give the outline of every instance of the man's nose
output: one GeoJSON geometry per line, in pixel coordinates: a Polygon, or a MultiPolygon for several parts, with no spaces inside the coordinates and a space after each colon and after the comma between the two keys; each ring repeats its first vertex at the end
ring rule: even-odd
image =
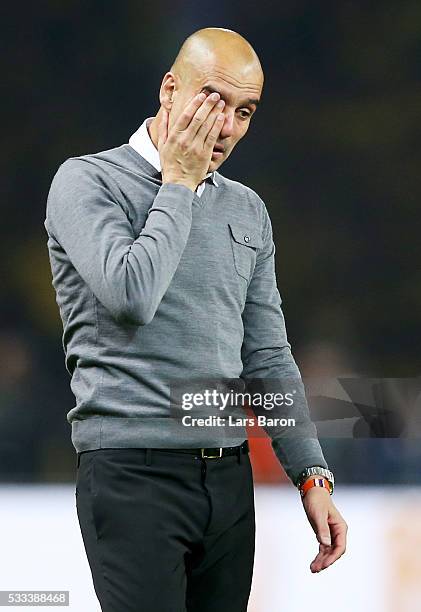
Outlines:
{"type": "Polygon", "coordinates": [[[234,124],[234,112],[231,112],[227,110],[228,111],[224,112],[225,118],[219,137],[222,139],[226,138],[232,135],[233,134],[234,124]]]}

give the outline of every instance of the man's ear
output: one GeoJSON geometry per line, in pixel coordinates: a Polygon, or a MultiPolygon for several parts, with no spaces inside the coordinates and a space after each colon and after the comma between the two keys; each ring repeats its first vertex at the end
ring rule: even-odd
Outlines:
{"type": "Polygon", "coordinates": [[[164,76],[161,84],[160,93],[160,104],[170,113],[173,101],[173,96],[175,88],[175,75],[171,72],[167,72],[164,76]]]}

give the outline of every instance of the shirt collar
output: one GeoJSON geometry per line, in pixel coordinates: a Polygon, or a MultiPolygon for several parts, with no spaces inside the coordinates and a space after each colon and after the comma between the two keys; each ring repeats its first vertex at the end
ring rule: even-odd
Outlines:
{"type": "MultiPolygon", "coordinates": [[[[150,123],[155,117],[147,117],[137,130],[133,133],[129,139],[128,144],[135,150],[159,172],[161,172],[161,165],[158,151],[150,137],[148,129],[150,123]]],[[[214,185],[218,187],[215,175],[215,171],[207,173],[205,180],[210,177],[214,185]]]]}

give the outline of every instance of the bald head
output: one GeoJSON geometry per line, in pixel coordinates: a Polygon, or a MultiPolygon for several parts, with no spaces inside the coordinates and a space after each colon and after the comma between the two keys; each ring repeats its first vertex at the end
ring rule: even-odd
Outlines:
{"type": "Polygon", "coordinates": [[[262,86],[264,78],[261,64],[256,52],[248,41],[242,36],[232,30],[223,28],[209,27],[197,31],[190,35],[183,43],[171,68],[172,72],[183,82],[192,78],[210,69],[213,65],[230,66],[233,80],[246,82],[260,82],[262,86]]]}

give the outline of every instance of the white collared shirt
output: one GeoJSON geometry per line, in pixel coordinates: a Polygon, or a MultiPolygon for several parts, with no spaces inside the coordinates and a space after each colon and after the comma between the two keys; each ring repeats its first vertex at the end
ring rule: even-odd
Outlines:
{"type": "MultiPolygon", "coordinates": [[[[129,139],[128,144],[153,166],[158,172],[161,172],[161,166],[159,153],[150,136],[148,129],[150,123],[155,117],[147,117],[144,121],[137,130],[137,131],[133,133],[129,139]]],[[[197,187],[196,192],[199,197],[201,196],[205,187],[205,179],[212,176],[212,181],[216,187],[218,184],[216,181],[214,172],[209,172],[201,183],[197,187]]]]}

